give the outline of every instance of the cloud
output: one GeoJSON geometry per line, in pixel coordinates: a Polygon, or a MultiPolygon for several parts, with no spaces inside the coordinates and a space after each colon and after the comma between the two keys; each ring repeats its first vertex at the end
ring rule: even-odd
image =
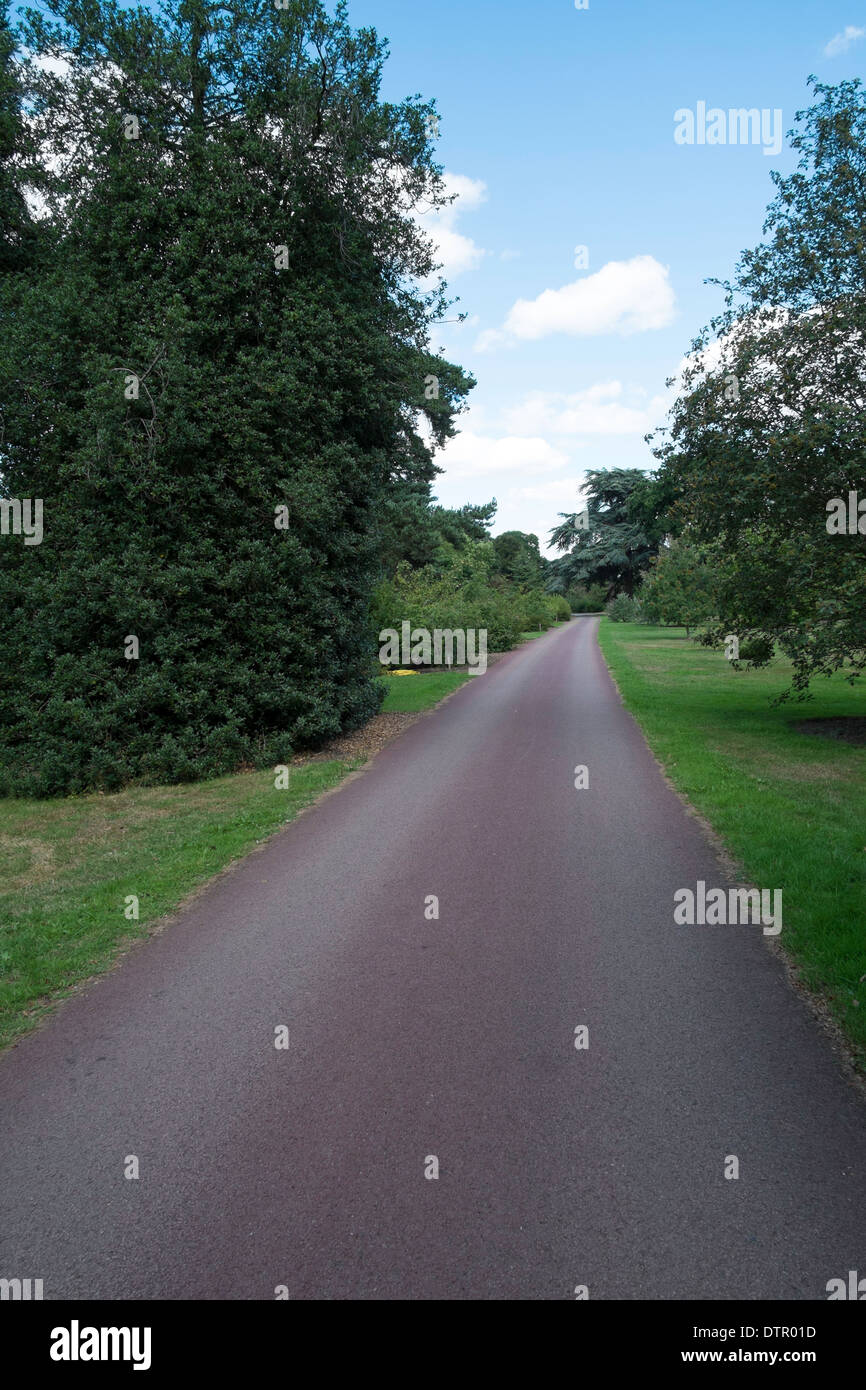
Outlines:
{"type": "Polygon", "coordinates": [[[835,57],[847,51],[854,42],[866,36],[866,29],[849,25],[841,32],[835,35],[827,44],[824,49],[824,56],[829,57],[835,57]]]}
{"type": "Polygon", "coordinates": [[[546,290],[534,300],[518,300],[507,315],[504,330],[518,339],[537,339],[559,332],[575,336],[588,336],[607,333],[630,334],[663,328],[673,321],[675,298],[669,279],[669,270],[649,255],[639,255],[627,261],[610,261],[595,273],[581,278],[557,290],[546,290]]]}
{"type": "Polygon", "coordinates": [[[442,263],[442,274],[448,279],[477,267],[487,253],[470,238],[456,230],[456,222],[464,213],[476,210],[486,200],[486,184],[481,180],[476,180],[463,175],[445,172],[443,178],[446,194],[457,194],[455,201],[440,209],[418,214],[416,219],[430,236],[436,248],[436,261],[442,263]]]}
{"type": "Polygon", "coordinates": [[[633,390],[627,394],[621,382],[617,380],[596,384],[584,390],[569,394],[535,392],[504,413],[506,425],[510,431],[565,436],[586,434],[597,435],[643,435],[660,424],[669,404],[668,396],[657,395],[647,400],[645,392],[633,390]]]}
{"type": "Polygon", "coordinates": [[[514,340],[510,338],[508,334],[496,329],[486,329],[479,334],[475,342],[473,351],[484,353],[492,348],[500,346],[514,347],[514,340]]]}
{"type": "Polygon", "coordinates": [[[583,500],[580,496],[584,481],[583,477],[572,476],[517,488],[509,489],[508,496],[509,500],[537,501],[554,504],[558,507],[576,509],[578,502],[583,500]]]}
{"type": "Polygon", "coordinates": [[[539,436],[508,435],[499,437],[486,437],[470,431],[463,431],[448,442],[437,456],[437,462],[449,479],[477,478],[502,472],[519,471],[525,475],[535,475],[560,469],[568,463],[568,456],[539,436]]]}
{"type": "Polygon", "coordinates": [[[534,300],[519,300],[511,307],[502,329],[486,329],[477,338],[473,350],[482,353],[498,347],[514,346],[517,340],[534,340],[559,332],[581,337],[615,332],[623,336],[665,327],[673,321],[676,298],[669,281],[669,270],[649,255],[641,255],[626,261],[611,261],[594,274],[583,277],[557,290],[546,290],[534,300]]]}

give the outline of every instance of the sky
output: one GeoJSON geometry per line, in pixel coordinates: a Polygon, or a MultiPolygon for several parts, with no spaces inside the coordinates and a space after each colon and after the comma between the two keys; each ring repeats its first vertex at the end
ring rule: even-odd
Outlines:
{"type": "Polygon", "coordinates": [[[741,251],[758,243],[773,190],[770,171],[790,172],[796,162],[785,137],[797,110],[810,104],[809,74],[826,83],[862,75],[866,60],[866,0],[725,0],[588,0],[582,9],[572,0],[349,0],[349,18],[355,27],[371,25],[391,44],[381,95],[390,101],[416,94],[435,101],[440,116],[436,155],[458,200],[430,226],[462,324],[437,325],[430,343],[478,379],[456,436],[436,458],[444,471],[433,486],[446,506],[499,501],[493,533],[514,529],[536,533],[546,554],[558,513],[581,510],[580,488],[588,467],[652,468],[655,462],[643,435],[663,424],[671,396],[664,382],[677,371],[695,335],[722,308],[723,292],[704,280],[731,276],[741,251]],[[762,113],[763,128],[746,131],[728,113],[744,108],[762,113]]]}

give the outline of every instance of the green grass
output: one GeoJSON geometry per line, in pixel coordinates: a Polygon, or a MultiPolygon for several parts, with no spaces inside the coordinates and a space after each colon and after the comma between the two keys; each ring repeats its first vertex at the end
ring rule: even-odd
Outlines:
{"type": "Polygon", "coordinates": [[[176,907],[189,893],[276,830],[358,764],[324,761],[291,768],[288,789],[275,790],[273,769],[243,773],[206,782],[166,787],[130,788],[112,795],[97,794],[53,800],[0,800],[0,1047],[33,1025],[51,1003],[71,985],[107,969],[123,946],[146,934],[150,923],[176,907]],[[139,921],[125,919],[126,896],[139,897],[139,921]]]}
{"type": "MultiPolygon", "coordinates": [[[[109,968],[121,950],[232,861],[243,856],[364,760],[314,762],[291,768],[288,789],[275,789],[273,769],[242,773],[210,781],[166,787],[131,787],[121,792],[48,800],[0,799],[0,1048],[33,1026],[68,988],[109,968]],[[139,920],[125,918],[125,899],[132,894],[139,898],[139,920]]],[[[439,671],[408,677],[385,677],[384,711],[421,712],[473,677],[461,672],[439,671]]]]}
{"type": "Polygon", "coordinates": [[[779,939],[808,987],[822,996],[850,1041],[861,1067],[866,1066],[866,844],[866,749],[794,730],[794,724],[805,719],[866,714],[866,684],[849,686],[840,674],[815,684],[811,701],[772,707],[769,701],[787,687],[790,668],[781,658],[761,671],[734,671],[723,655],[687,640],[683,630],[604,622],[599,629],[601,647],[628,709],[638,718],[650,745],[675,785],[710,822],[753,885],[783,890],[783,931],[779,939]]]}
{"type": "Polygon", "coordinates": [[[410,676],[387,676],[380,678],[386,690],[386,697],[382,707],[382,712],[419,712],[432,706],[468,680],[478,678],[465,672],[447,671],[417,672],[410,676]]]}

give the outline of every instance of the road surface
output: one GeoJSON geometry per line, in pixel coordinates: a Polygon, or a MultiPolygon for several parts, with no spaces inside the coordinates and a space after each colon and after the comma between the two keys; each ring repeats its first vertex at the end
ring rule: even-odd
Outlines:
{"type": "Polygon", "coordinates": [[[273,1299],[278,1287],[294,1299],[572,1299],[583,1286],[591,1299],[825,1298],[827,1281],[866,1268],[866,1109],[756,926],[677,926],[672,919],[675,889],[728,882],[706,838],[667,785],[605,670],[591,618],[581,618],[505,657],[383,750],[370,766],[209,887],[164,933],[135,948],[114,971],[62,1006],[46,1027],[0,1058],[0,1276],[43,1278],[45,1298],[273,1299]],[[589,787],[575,788],[575,766],[588,767],[589,787]],[[128,1156],[138,1158],[139,1178],[124,1177],[128,1156]],[[289,1048],[274,1047],[278,1027],[288,1027],[289,1048]]]}

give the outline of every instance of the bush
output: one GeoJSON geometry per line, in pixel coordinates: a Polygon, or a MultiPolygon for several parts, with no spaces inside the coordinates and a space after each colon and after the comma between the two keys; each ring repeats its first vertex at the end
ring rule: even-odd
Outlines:
{"type": "Polygon", "coordinates": [[[564,595],[550,595],[555,609],[556,621],[569,621],[571,616],[571,607],[564,595]]]}
{"type": "Polygon", "coordinates": [[[662,549],[652,561],[640,587],[640,602],[644,620],[649,623],[685,627],[688,634],[691,628],[708,621],[716,611],[719,580],[717,552],[713,546],[698,545],[681,538],[662,549]]]}
{"type": "Polygon", "coordinates": [[[546,631],[556,620],[556,608],[554,596],[545,594],[540,591],[533,591],[520,596],[517,602],[522,618],[522,631],[546,631]]]}
{"type": "Polygon", "coordinates": [[[625,594],[619,594],[607,605],[607,613],[612,622],[637,622],[640,617],[640,607],[636,600],[625,594]]]}
{"type": "Polygon", "coordinates": [[[758,665],[765,665],[771,660],[774,654],[774,642],[766,636],[756,636],[740,643],[739,650],[739,660],[758,665]]]}
{"type": "Polygon", "coordinates": [[[572,612],[577,613],[599,613],[605,610],[606,598],[606,591],[603,585],[594,585],[592,586],[577,586],[567,591],[566,598],[572,612]]]}
{"type": "Polygon", "coordinates": [[[378,652],[379,633],[386,628],[401,632],[403,622],[409,622],[412,628],[454,630],[465,629],[487,630],[487,651],[506,651],[516,645],[522,631],[525,614],[520,604],[509,591],[494,588],[479,578],[466,579],[459,562],[442,574],[430,565],[414,571],[405,562],[399,566],[395,578],[381,582],[375,593],[371,611],[373,633],[378,652]]]}
{"type": "MultiPolygon", "coordinates": [[[[420,133],[425,106],[379,100],[382,48],[366,29],[355,36],[338,5],[333,19],[319,3],[292,4],[284,15],[261,23],[260,6],[237,0],[230,25],[214,21],[198,54],[202,110],[189,103],[189,28],[207,9],[168,1],[158,12],[93,5],[52,11],[63,29],[69,76],[38,97],[9,84],[0,45],[0,177],[0,253],[34,251],[14,274],[0,274],[0,493],[4,499],[45,499],[44,544],[0,538],[0,793],[34,796],[116,789],[127,781],[206,779],[246,766],[285,763],[293,752],[356,726],[376,712],[385,693],[370,671],[369,602],[378,573],[381,528],[391,499],[428,494],[432,454],[414,421],[422,410],[438,442],[447,436],[454,407],[473,383],[460,369],[417,346],[435,310],[415,282],[428,272],[429,251],[411,216],[406,190],[422,186],[433,207],[446,197],[420,133]],[[6,236],[24,167],[46,200],[32,236],[6,236]],[[129,145],[118,131],[119,91],[141,97],[142,139],[129,145]],[[44,123],[45,140],[16,135],[18,106],[44,123]],[[279,273],[268,241],[291,243],[291,271],[279,273]],[[418,397],[427,372],[442,386],[429,408],[418,397]],[[100,136],[68,142],[61,135],[67,123],[100,136]],[[51,131],[61,139],[69,163],[51,158],[51,131]]],[[[36,60],[56,47],[51,21],[42,14],[35,35],[14,35],[36,60]]]]}

